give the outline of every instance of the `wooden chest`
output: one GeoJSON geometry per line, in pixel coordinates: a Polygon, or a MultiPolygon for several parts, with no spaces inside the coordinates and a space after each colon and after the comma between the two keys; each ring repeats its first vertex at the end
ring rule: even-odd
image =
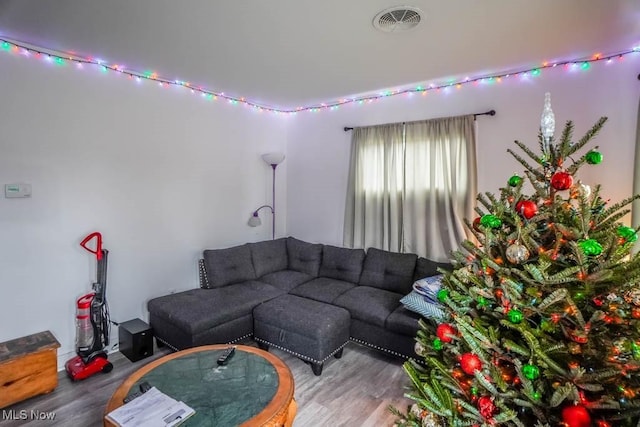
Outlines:
{"type": "Polygon", "coordinates": [[[58,384],[57,367],[57,349],[60,345],[51,332],[47,331],[0,343],[0,409],[34,396],[53,391],[58,384]]]}

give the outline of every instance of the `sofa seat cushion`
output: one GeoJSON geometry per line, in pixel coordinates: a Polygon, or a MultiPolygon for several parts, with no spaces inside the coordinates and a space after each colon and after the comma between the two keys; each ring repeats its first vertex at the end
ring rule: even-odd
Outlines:
{"type": "Polygon", "coordinates": [[[367,251],[359,284],[387,290],[403,294],[408,293],[411,289],[416,262],[418,257],[414,254],[407,254],[391,252],[369,247],[367,251]]]}
{"type": "Polygon", "coordinates": [[[290,294],[311,299],[322,302],[329,303],[333,303],[334,300],[347,291],[357,286],[352,283],[330,278],[320,277],[302,284],[296,287],[289,292],[290,294]]]}
{"type": "Polygon", "coordinates": [[[257,279],[251,257],[251,252],[248,244],[243,245],[224,249],[206,250],[203,252],[203,256],[207,277],[208,277],[207,284],[211,289],[245,281],[257,279]]]}
{"type": "Polygon", "coordinates": [[[305,273],[314,277],[318,276],[320,265],[322,258],[322,245],[305,242],[288,236],[287,241],[288,265],[288,269],[305,273]]]}
{"type": "Polygon", "coordinates": [[[404,335],[415,337],[419,329],[419,323],[420,315],[414,312],[409,310],[403,306],[400,306],[389,315],[386,321],[385,328],[392,332],[404,335]]]}
{"type": "Polygon", "coordinates": [[[352,318],[382,327],[384,327],[387,318],[394,310],[400,306],[400,300],[403,295],[392,292],[368,286],[357,286],[346,292],[334,300],[333,304],[347,309],[350,313],[352,318]]]}
{"type": "Polygon", "coordinates": [[[361,249],[354,249],[331,246],[332,245],[323,245],[322,262],[320,268],[319,275],[322,277],[332,278],[349,282],[358,283],[362,270],[363,261],[365,257],[365,252],[361,249]]]}
{"type": "Polygon", "coordinates": [[[152,299],[147,304],[149,312],[156,316],[176,325],[180,329],[191,334],[196,334],[213,327],[252,313],[254,306],[283,294],[282,290],[263,282],[255,281],[248,281],[230,286],[212,289],[193,289],[152,299]]]}
{"type": "Polygon", "coordinates": [[[284,269],[286,270],[279,271],[262,276],[259,280],[276,287],[286,292],[298,286],[315,278],[312,276],[302,272],[284,269]]]}
{"type": "Polygon", "coordinates": [[[257,279],[267,274],[287,269],[288,263],[286,240],[287,239],[282,238],[274,240],[270,240],[249,244],[254,269],[257,279]]]}

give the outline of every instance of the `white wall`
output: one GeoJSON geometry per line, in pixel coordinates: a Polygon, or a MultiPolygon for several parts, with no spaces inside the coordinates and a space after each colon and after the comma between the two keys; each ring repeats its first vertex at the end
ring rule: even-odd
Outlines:
{"type": "MultiPolygon", "coordinates": [[[[285,150],[286,129],[291,118],[264,113],[222,101],[206,101],[182,88],[161,88],[152,82],[138,84],[113,73],[104,73],[91,67],[77,71],[73,65],[61,66],[4,52],[0,53],[0,187],[4,194],[4,184],[19,182],[31,183],[34,195],[29,199],[7,199],[0,193],[0,342],[44,330],[51,330],[63,346],[58,353],[63,358],[74,349],[74,299],[90,290],[95,278],[96,260],[78,244],[89,232],[100,231],[109,254],[107,294],[113,320],[147,319],[146,301],[156,296],[197,286],[196,261],[204,248],[222,247],[271,238],[270,213],[262,210],[263,227],[251,228],[246,225],[252,210],[271,201],[271,168],[259,158],[262,153],[285,150]]],[[[278,203],[286,207],[286,173],[288,160],[278,168],[278,203]]],[[[278,217],[278,234],[284,234],[287,213],[282,209],[278,217]]],[[[117,342],[117,327],[112,328],[112,342],[117,342]]]]}
{"type": "Polygon", "coordinates": [[[551,92],[556,121],[556,137],[567,120],[574,120],[576,141],[602,116],[610,117],[604,129],[592,142],[600,147],[605,159],[600,166],[582,166],[578,178],[588,185],[602,184],[602,196],[616,202],[632,194],[635,131],[640,93],[640,82],[637,78],[640,60],[640,53],[609,63],[596,63],[588,70],[565,70],[561,67],[546,70],[538,77],[504,79],[501,83],[470,85],[419,95],[390,97],[368,104],[343,106],[336,110],[298,114],[291,127],[288,139],[288,233],[306,240],[341,245],[351,134],[343,131],[343,126],[359,126],[433,118],[496,110],[496,117],[478,117],[477,159],[478,163],[478,191],[499,194],[499,190],[514,172],[522,173],[524,168],[506,152],[506,148],[520,149],[512,142],[517,139],[537,150],[537,139],[545,92],[551,92]]]}

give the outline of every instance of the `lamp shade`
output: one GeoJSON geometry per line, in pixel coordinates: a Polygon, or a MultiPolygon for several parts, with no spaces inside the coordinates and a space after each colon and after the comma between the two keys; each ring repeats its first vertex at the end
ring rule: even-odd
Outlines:
{"type": "Polygon", "coordinates": [[[250,218],[248,222],[248,225],[252,227],[256,227],[261,225],[261,220],[256,211],[250,218]]]}
{"type": "Polygon", "coordinates": [[[281,163],[285,159],[285,155],[282,153],[268,153],[263,155],[262,154],[262,159],[268,164],[274,166],[272,165],[277,165],[281,163]]]}

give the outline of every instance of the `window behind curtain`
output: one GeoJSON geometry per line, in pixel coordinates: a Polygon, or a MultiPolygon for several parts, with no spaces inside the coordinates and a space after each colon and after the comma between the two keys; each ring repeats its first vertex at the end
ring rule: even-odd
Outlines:
{"type": "Polygon", "coordinates": [[[412,252],[436,260],[447,260],[451,251],[467,237],[463,219],[472,217],[476,192],[475,131],[473,116],[458,117],[353,129],[351,161],[345,218],[344,246],[365,248],[372,247],[398,252],[412,252]]]}

